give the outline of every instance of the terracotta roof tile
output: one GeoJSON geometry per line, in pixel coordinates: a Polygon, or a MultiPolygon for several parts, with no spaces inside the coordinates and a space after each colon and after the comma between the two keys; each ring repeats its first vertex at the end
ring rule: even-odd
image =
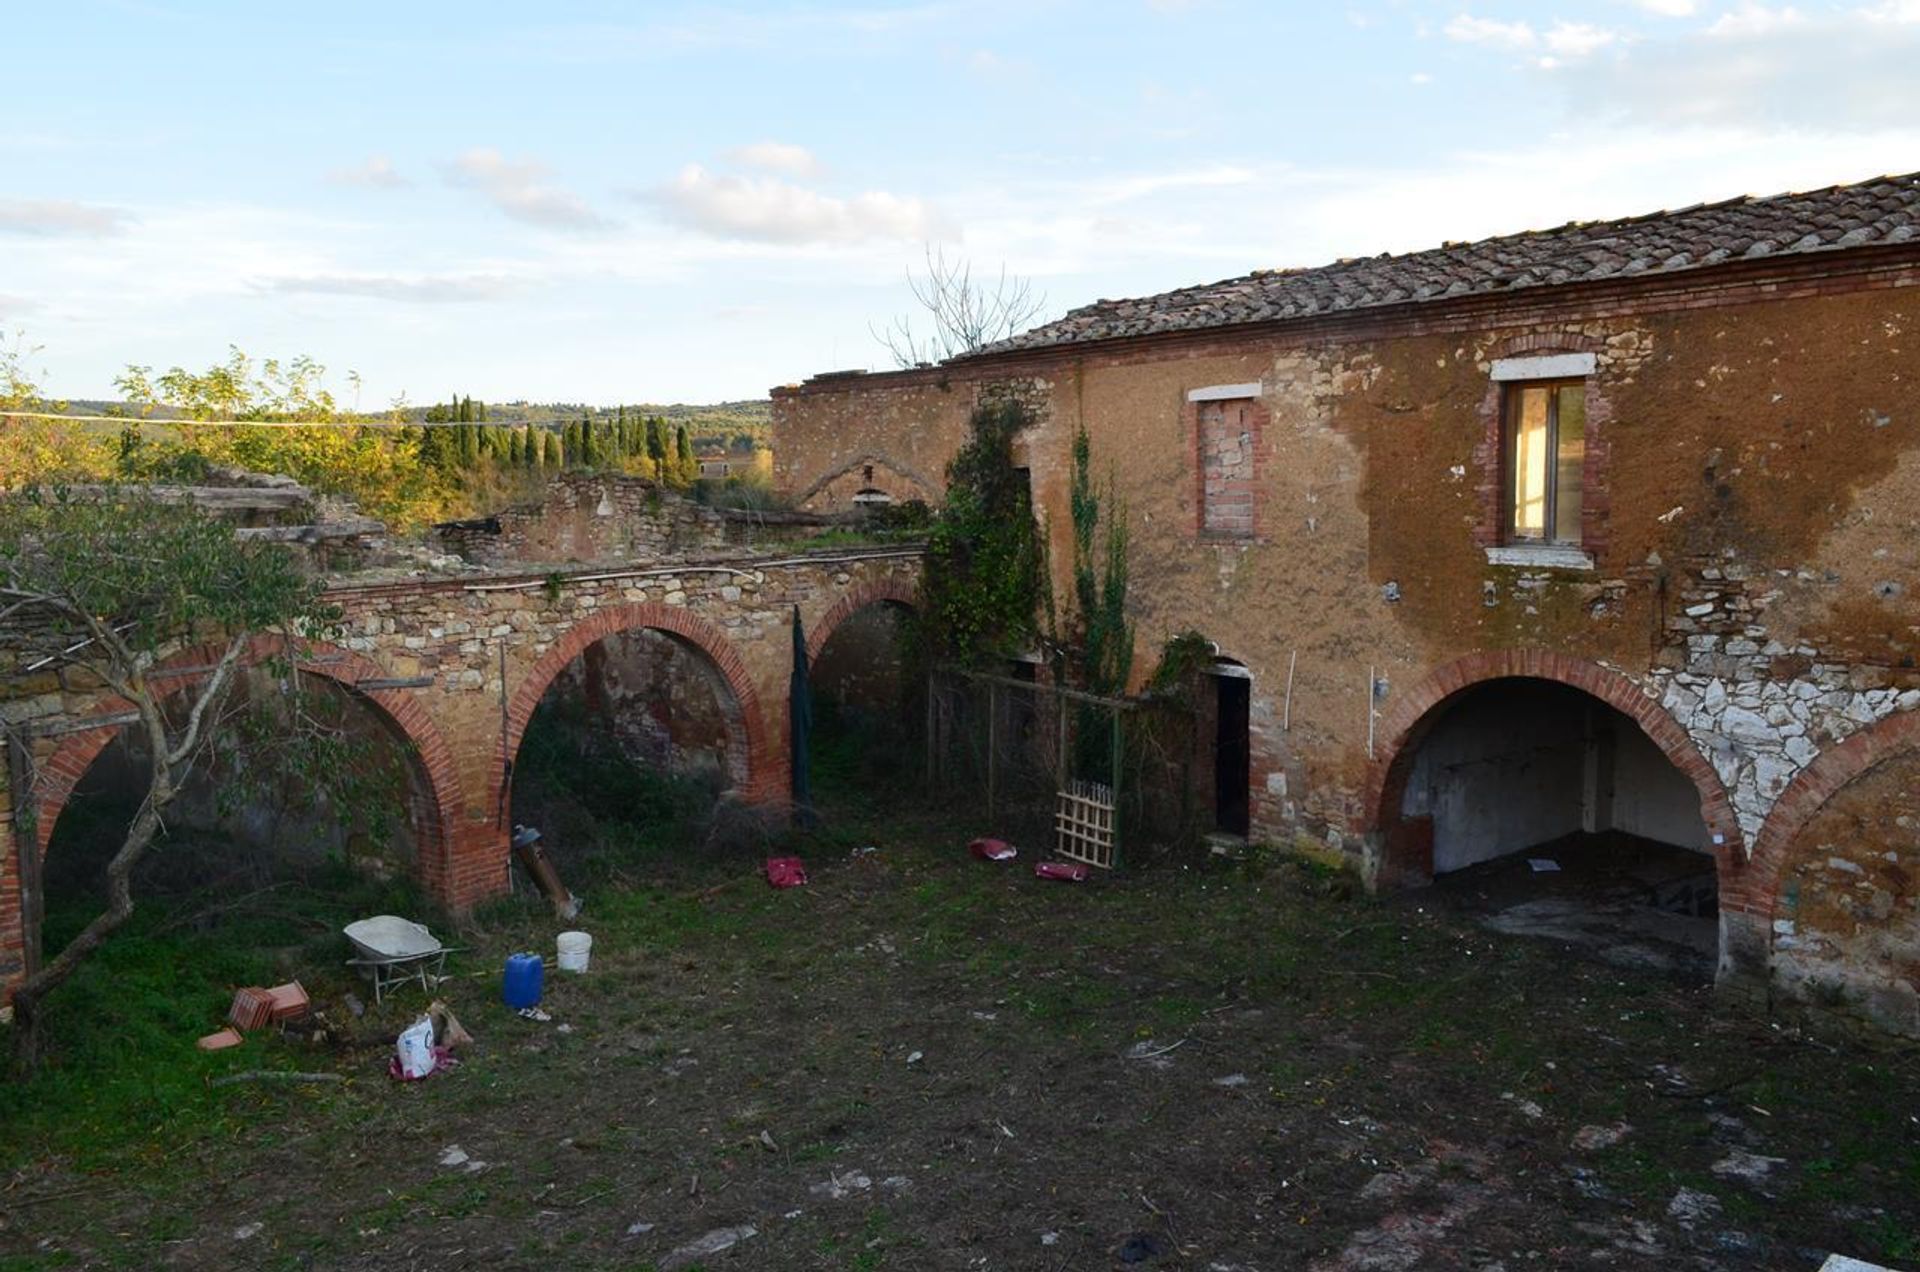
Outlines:
{"type": "Polygon", "coordinates": [[[1379,306],[1510,292],[1525,288],[1677,273],[1736,260],[1837,251],[1875,245],[1920,242],[1920,172],[1807,192],[1736,199],[1614,221],[1586,222],[1404,254],[1344,260],[1318,268],[1260,272],[1142,298],[1100,301],[964,357],[1257,322],[1303,319],[1379,306]]]}

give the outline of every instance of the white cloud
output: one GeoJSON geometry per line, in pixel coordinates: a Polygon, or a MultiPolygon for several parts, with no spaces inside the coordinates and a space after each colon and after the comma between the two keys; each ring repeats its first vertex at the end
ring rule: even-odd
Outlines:
{"type": "Polygon", "coordinates": [[[840,198],[775,178],[749,178],[713,173],[698,164],[689,164],[669,183],[649,195],[676,221],[711,235],[786,244],[850,243],[876,239],[930,239],[940,237],[940,218],[924,199],[876,191],[840,198]]]}
{"type": "Polygon", "coordinates": [[[1615,32],[1588,24],[1562,21],[1557,23],[1545,33],[1544,42],[1552,54],[1562,57],[1573,58],[1584,57],[1617,41],[1620,36],[1615,32]]]}
{"type": "Polygon", "coordinates": [[[411,182],[401,174],[386,155],[372,155],[362,164],[333,170],[326,175],[329,184],[376,189],[397,189],[409,186],[411,182]]]}
{"type": "Polygon", "coordinates": [[[1578,60],[1620,40],[1620,33],[1587,23],[1560,20],[1541,33],[1526,21],[1505,22],[1462,13],[1451,20],[1444,29],[1444,34],[1454,41],[1514,52],[1544,51],[1535,60],[1536,65],[1550,70],[1568,60],[1578,60]]]}
{"type": "Polygon", "coordinates": [[[1243,186],[1254,182],[1258,174],[1243,166],[1220,164],[1206,167],[1124,177],[1092,183],[1084,189],[1083,200],[1090,206],[1101,206],[1130,201],[1173,190],[1243,186]]]}
{"type": "Polygon", "coordinates": [[[1860,16],[1870,22],[1895,25],[1920,24],[1920,0],[1885,0],[1880,5],[1859,10],[1860,16]]]}
{"type": "Polygon", "coordinates": [[[444,170],[450,184],[478,190],[508,217],[541,227],[571,230],[594,230],[607,228],[609,223],[574,193],[545,182],[550,170],[536,161],[511,161],[496,149],[484,147],[468,150],[444,170]]]}
{"type": "Polygon", "coordinates": [[[1638,8],[1660,17],[1679,18],[1692,16],[1698,9],[1697,0],[1633,0],[1638,8]]]}
{"type": "Polygon", "coordinates": [[[736,147],[726,152],[726,157],[741,165],[801,178],[812,177],[819,173],[821,166],[816,156],[805,146],[771,141],[763,141],[736,147]]]}
{"type": "Polygon", "coordinates": [[[1433,77],[1430,73],[1422,71],[1412,73],[1409,77],[1409,82],[1415,85],[1426,85],[1432,83],[1433,77]]]}
{"type": "Polygon", "coordinates": [[[0,200],[0,233],[8,232],[43,237],[102,237],[121,233],[131,217],[123,210],[68,200],[0,200]]]}
{"type": "Polygon", "coordinates": [[[452,275],[384,274],[317,274],[264,278],[256,284],[265,291],[362,297],[412,303],[461,303],[495,300],[524,289],[521,281],[503,275],[481,274],[452,275]]]}
{"type": "MultiPolygon", "coordinates": [[[[1889,3],[1873,10],[1825,11],[1814,17],[1792,8],[1750,4],[1722,15],[1703,30],[1639,46],[1633,58],[1599,59],[1562,73],[1569,109],[1580,114],[1599,113],[1616,121],[1665,127],[1709,125],[1745,129],[1775,126],[1833,132],[1862,128],[1903,127],[1920,116],[1920,22],[1900,22],[1902,10],[1889,3]]],[[[1920,10],[1916,0],[1899,1],[1920,10]]]]}
{"type": "Polygon", "coordinates": [[[1723,14],[1707,28],[1709,35],[1725,37],[1765,36],[1806,23],[1806,17],[1792,6],[1772,7],[1749,0],[1737,9],[1723,14]]]}
{"type": "Polygon", "coordinates": [[[1443,30],[1447,38],[1460,42],[1482,45],[1516,51],[1531,49],[1537,42],[1537,34],[1533,27],[1525,21],[1507,22],[1476,17],[1463,13],[1450,20],[1443,30]]]}

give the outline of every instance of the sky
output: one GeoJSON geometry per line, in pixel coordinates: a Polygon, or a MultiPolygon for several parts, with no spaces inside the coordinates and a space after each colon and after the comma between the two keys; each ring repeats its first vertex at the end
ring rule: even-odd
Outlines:
{"type": "Polygon", "coordinates": [[[1103,297],[1140,295],[1243,273],[1920,169],[1920,0],[1775,5],[1744,0],[1591,0],[1561,4],[1191,0],[1024,0],[906,4],[426,3],[225,4],[164,0],[8,3],[0,156],[0,329],[34,349],[29,366],[56,396],[104,397],[124,365],[208,367],[236,345],[257,356],[317,358],[341,392],[356,371],[361,408],[465,394],[490,401],[696,402],[753,397],[823,370],[892,365],[873,331],[914,306],[906,279],[928,250],[1032,280],[1048,318],[1103,297]]]}

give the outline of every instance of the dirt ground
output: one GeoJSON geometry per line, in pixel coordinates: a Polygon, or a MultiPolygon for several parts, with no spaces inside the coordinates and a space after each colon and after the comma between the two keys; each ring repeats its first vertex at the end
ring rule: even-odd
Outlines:
{"type": "MultiPolygon", "coordinates": [[[[822,843],[807,888],[772,892],[745,862],[689,867],[589,897],[594,965],[585,977],[549,976],[548,1023],[517,1019],[496,1001],[501,953],[552,946],[553,923],[511,906],[470,935],[447,997],[477,1039],[452,1070],[406,1086],[384,1077],[389,1038],[419,996],[358,1022],[365,1046],[333,1051],[274,1041],[213,1065],[337,1071],[346,1084],[225,1086],[217,1117],[189,1125],[163,1111],[96,1155],[0,1137],[0,1267],[339,1268],[1193,1269],[1197,1272],[1389,1272],[1396,1269],[1815,1269],[1830,1251],[1920,1267],[1920,1060],[1912,1049],[1843,1039],[1733,1010],[1687,979],[1572,954],[1560,941],[1490,932],[1433,899],[1368,900],[1345,879],[1291,863],[1155,870],[1073,886],[964,857],[967,835],[925,823],[865,843],[822,843]]],[[[336,984],[316,970],[326,1011],[345,1020],[336,984]]]]}

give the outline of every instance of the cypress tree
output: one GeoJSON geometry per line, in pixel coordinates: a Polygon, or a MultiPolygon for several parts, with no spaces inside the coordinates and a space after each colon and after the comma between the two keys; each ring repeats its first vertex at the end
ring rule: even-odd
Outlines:
{"type": "Polygon", "coordinates": [[[519,432],[513,431],[507,434],[506,457],[507,463],[514,467],[521,466],[523,459],[521,438],[519,432]]]}
{"type": "Polygon", "coordinates": [[[583,413],[580,427],[581,441],[581,465],[588,468],[599,467],[600,459],[590,415],[583,413]]]}
{"type": "Polygon", "coordinates": [[[668,474],[668,452],[666,422],[662,417],[654,416],[647,419],[647,454],[653,462],[657,476],[664,481],[668,474]]]}
{"type": "Polygon", "coordinates": [[[576,466],[580,461],[581,447],[578,422],[569,422],[564,427],[562,442],[562,464],[567,467],[576,466]]]}
{"type": "Polygon", "coordinates": [[[695,457],[691,439],[686,427],[682,425],[676,429],[676,447],[680,479],[683,484],[690,484],[697,479],[699,474],[698,463],[695,457]]]}

